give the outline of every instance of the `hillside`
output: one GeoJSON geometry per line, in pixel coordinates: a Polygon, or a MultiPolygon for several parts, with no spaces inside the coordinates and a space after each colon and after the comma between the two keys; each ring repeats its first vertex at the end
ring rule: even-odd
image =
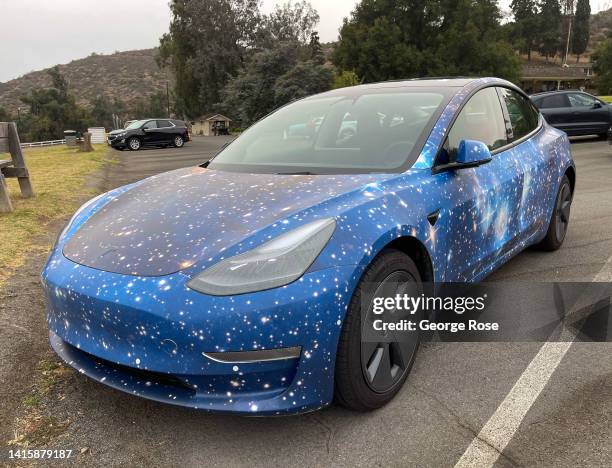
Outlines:
{"type": "Polygon", "coordinates": [[[589,47],[590,51],[596,48],[599,43],[607,38],[612,32],[612,8],[600,12],[591,16],[591,31],[589,47]]]}
{"type": "MultiPolygon", "coordinates": [[[[80,104],[87,105],[98,95],[103,95],[112,100],[116,98],[127,103],[133,103],[136,99],[148,96],[159,91],[165,91],[166,81],[166,72],[159,69],[155,61],[156,48],[113,53],[109,55],[101,55],[93,54],[85,58],[76,60],[64,65],[59,65],[60,70],[70,83],[71,90],[77,98],[80,104]]],[[[45,70],[28,73],[18,78],[4,83],[0,83],[0,106],[12,112],[23,103],[18,99],[32,89],[50,86],[51,82],[45,70]]]]}

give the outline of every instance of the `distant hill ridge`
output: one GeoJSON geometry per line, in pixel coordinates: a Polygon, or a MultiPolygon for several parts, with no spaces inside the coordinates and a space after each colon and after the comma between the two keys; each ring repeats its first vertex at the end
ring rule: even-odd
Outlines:
{"type": "MultiPolygon", "coordinates": [[[[112,100],[116,98],[121,101],[129,104],[140,98],[145,98],[159,91],[165,91],[167,74],[164,70],[160,70],[155,61],[156,48],[112,53],[108,55],[94,54],[82,59],[75,60],[67,64],[59,65],[59,69],[69,82],[71,91],[77,98],[79,104],[88,106],[96,96],[103,95],[112,100]]],[[[28,73],[18,78],[0,84],[0,105],[13,114],[18,107],[23,105],[19,98],[29,93],[32,89],[50,87],[51,81],[45,70],[28,73]]]]}

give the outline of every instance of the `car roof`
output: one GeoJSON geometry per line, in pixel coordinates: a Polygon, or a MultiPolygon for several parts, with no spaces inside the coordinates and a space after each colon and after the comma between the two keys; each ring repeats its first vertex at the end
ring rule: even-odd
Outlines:
{"type": "Polygon", "coordinates": [[[554,90],[531,94],[530,97],[539,97],[558,94],[575,93],[577,92],[585,94],[590,94],[583,91],[582,91],[578,89],[566,89],[564,90],[554,90]]]}
{"type": "Polygon", "coordinates": [[[516,88],[516,86],[509,82],[499,78],[487,77],[429,77],[421,78],[386,81],[360,85],[349,87],[336,89],[313,96],[311,97],[316,97],[342,95],[349,93],[357,95],[366,93],[370,90],[376,90],[385,89],[391,92],[395,91],[399,92],[406,89],[424,88],[435,89],[446,89],[451,90],[455,93],[466,86],[478,82],[483,86],[500,85],[516,88]]]}

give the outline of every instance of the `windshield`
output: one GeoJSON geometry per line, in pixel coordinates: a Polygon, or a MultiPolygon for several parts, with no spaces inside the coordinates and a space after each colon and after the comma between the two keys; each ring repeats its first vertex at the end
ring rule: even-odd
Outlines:
{"type": "Polygon", "coordinates": [[[212,160],[208,168],[241,172],[270,173],[329,173],[394,172],[415,161],[433,122],[435,114],[445,101],[444,89],[428,90],[421,88],[394,90],[385,88],[368,90],[369,94],[325,95],[302,100],[280,109],[250,128],[212,160]]]}
{"type": "Polygon", "coordinates": [[[128,125],[125,129],[128,130],[139,128],[145,123],[149,120],[137,120],[139,121],[134,121],[128,125]]]}

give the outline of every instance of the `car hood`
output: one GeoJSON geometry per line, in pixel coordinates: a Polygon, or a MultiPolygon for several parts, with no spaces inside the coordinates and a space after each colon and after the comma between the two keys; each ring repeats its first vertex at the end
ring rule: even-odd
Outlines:
{"type": "Polygon", "coordinates": [[[70,260],[93,268],[116,273],[141,276],[158,276],[171,274],[189,267],[203,259],[209,259],[279,220],[340,195],[362,187],[372,181],[381,179],[382,175],[298,175],[246,174],[211,170],[198,167],[178,170],[152,177],[113,199],[93,213],[64,244],[63,253],[70,260]]]}

